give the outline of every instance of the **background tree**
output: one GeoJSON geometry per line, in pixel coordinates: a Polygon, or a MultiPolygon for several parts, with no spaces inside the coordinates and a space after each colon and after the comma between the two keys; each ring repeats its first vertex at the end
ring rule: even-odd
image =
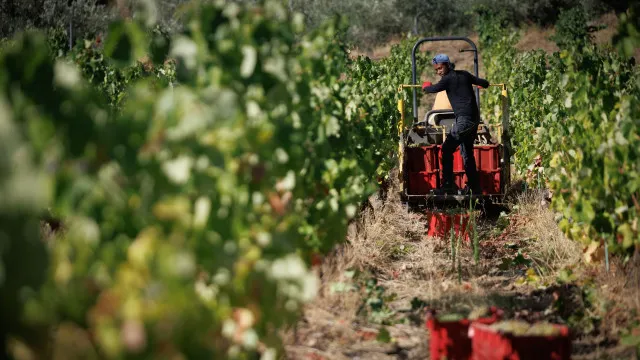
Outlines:
{"type": "MultiPolygon", "coordinates": [[[[348,42],[362,48],[386,43],[390,38],[410,32],[426,35],[466,34],[473,30],[472,10],[479,5],[507,14],[514,26],[533,23],[543,26],[555,24],[562,11],[574,8],[581,8],[587,20],[609,11],[624,12],[632,2],[625,0],[606,1],[602,0],[457,0],[445,1],[423,0],[285,0],[288,8],[303,14],[308,29],[314,29],[325,20],[337,14],[346,16],[350,26],[345,35],[348,42]]],[[[0,0],[0,38],[10,37],[17,32],[33,28],[55,30],[59,36],[64,29],[68,37],[70,20],[72,25],[74,39],[92,38],[101,33],[105,33],[109,22],[115,18],[132,16],[137,7],[154,8],[158,27],[167,32],[177,31],[180,27],[181,8],[191,0],[0,0]]],[[[239,2],[255,3],[261,0],[233,0],[239,2]]]]}

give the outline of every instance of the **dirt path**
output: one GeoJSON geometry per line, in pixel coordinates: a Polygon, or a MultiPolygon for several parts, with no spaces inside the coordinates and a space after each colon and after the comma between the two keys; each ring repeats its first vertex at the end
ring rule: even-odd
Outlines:
{"type": "Polygon", "coordinates": [[[638,316],[631,310],[640,308],[638,277],[630,281],[629,275],[623,276],[616,266],[608,275],[600,264],[590,266],[585,264],[581,247],[562,235],[543,197],[536,193],[522,196],[509,213],[490,221],[478,222],[478,233],[480,246],[479,261],[475,263],[471,245],[461,245],[454,263],[450,241],[427,237],[423,215],[406,211],[397,200],[390,197],[386,202],[372,196],[371,207],[350,230],[347,243],[328,256],[317,270],[323,282],[318,299],[305,309],[303,318],[287,337],[287,353],[289,359],[429,359],[429,334],[425,327],[425,315],[430,308],[439,312],[466,311],[483,306],[496,306],[503,310],[505,319],[522,319],[530,322],[545,321],[568,325],[572,333],[572,359],[637,359],[634,348],[619,343],[638,316]]]}

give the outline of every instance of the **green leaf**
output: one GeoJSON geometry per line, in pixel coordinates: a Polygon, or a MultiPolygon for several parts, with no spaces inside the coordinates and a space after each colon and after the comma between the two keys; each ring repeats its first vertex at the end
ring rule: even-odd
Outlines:
{"type": "Polygon", "coordinates": [[[634,238],[633,234],[634,234],[633,230],[631,228],[630,224],[626,223],[618,227],[618,232],[622,237],[623,240],[622,243],[623,248],[627,249],[633,246],[634,238]]]}
{"type": "Polygon", "coordinates": [[[560,271],[557,277],[557,281],[562,284],[566,284],[571,283],[577,279],[572,270],[567,268],[565,268],[560,271]]]}
{"type": "Polygon", "coordinates": [[[145,55],[146,51],[144,37],[144,33],[135,22],[121,20],[110,24],[109,34],[105,42],[104,51],[107,58],[117,66],[122,68],[131,65],[145,55]]]}
{"type": "Polygon", "coordinates": [[[257,59],[257,51],[255,47],[251,46],[243,46],[242,49],[243,59],[240,68],[240,73],[243,78],[249,78],[253,73],[256,65],[257,59]]]}
{"type": "Polygon", "coordinates": [[[150,47],[150,51],[151,59],[155,65],[161,64],[167,59],[171,46],[171,39],[168,37],[161,34],[154,34],[151,40],[150,47]]]}
{"type": "Polygon", "coordinates": [[[377,336],[376,339],[378,342],[387,343],[391,342],[391,336],[389,332],[386,328],[387,327],[382,327],[379,331],[377,336]]]}

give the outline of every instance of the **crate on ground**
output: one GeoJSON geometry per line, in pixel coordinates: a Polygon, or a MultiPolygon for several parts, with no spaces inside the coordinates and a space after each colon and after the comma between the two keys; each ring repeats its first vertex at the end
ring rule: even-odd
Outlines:
{"type": "Polygon", "coordinates": [[[472,323],[469,329],[469,336],[471,339],[473,356],[471,360],[534,360],[538,359],[559,360],[569,360],[571,357],[571,341],[568,326],[552,324],[543,326],[548,326],[552,327],[554,331],[554,335],[544,334],[516,334],[495,329],[490,324],[472,323]]]}
{"type": "Polygon", "coordinates": [[[474,224],[470,224],[470,215],[467,213],[458,213],[450,214],[443,212],[433,212],[429,211],[425,213],[428,223],[428,236],[437,237],[443,239],[448,239],[453,228],[454,235],[461,238],[466,242],[470,242],[470,234],[472,233],[474,224]]]}
{"type": "Polygon", "coordinates": [[[488,315],[473,320],[466,318],[458,320],[439,320],[435,311],[428,311],[426,322],[426,327],[429,332],[430,338],[429,347],[431,359],[466,360],[471,359],[472,353],[472,347],[471,340],[468,335],[470,325],[474,322],[484,324],[491,324],[500,320],[504,312],[496,307],[490,307],[488,315]]]}

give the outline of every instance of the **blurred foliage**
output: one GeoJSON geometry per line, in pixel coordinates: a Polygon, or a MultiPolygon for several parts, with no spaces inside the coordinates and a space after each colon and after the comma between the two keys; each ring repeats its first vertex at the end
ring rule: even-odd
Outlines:
{"type": "Polygon", "coordinates": [[[576,7],[561,12],[557,22],[555,25],[555,32],[550,38],[557,44],[560,49],[568,49],[575,48],[579,50],[593,41],[592,31],[602,30],[602,27],[587,26],[587,15],[582,7],[576,7]]]}
{"type": "Polygon", "coordinates": [[[620,21],[618,27],[617,32],[614,36],[613,41],[619,52],[628,57],[631,57],[634,53],[636,49],[640,48],[640,3],[635,2],[626,12],[620,15],[620,21]]]}
{"type": "MultiPolygon", "coordinates": [[[[93,41],[87,40],[73,48],[65,57],[77,65],[84,79],[94,85],[96,89],[100,91],[114,109],[122,107],[126,96],[128,87],[136,81],[143,78],[148,80],[157,86],[162,87],[172,86],[176,83],[175,74],[175,61],[166,58],[170,43],[169,35],[160,33],[157,29],[146,33],[148,44],[139,44],[139,48],[149,48],[149,55],[143,52],[139,54],[126,54],[126,56],[134,56],[135,61],[127,61],[123,64],[118,62],[114,56],[108,57],[109,48],[103,48],[100,37],[93,41]],[[153,47],[158,44],[162,45],[153,47]]],[[[144,39],[146,35],[140,34],[140,37],[144,39]]]]}
{"type": "MultiPolygon", "coordinates": [[[[376,180],[395,163],[397,100],[399,83],[410,81],[409,53],[413,41],[407,40],[392,49],[393,57],[377,63],[362,57],[351,61],[340,37],[346,25],[338,18],[305,32],[302,15],[289,12],[279,0],[256,3],[191,3],[181,15],[189,26],[171,35],[164,33],[146,16],[113,22],[101,48],[101,37],[85,41],[67,52],[51,47],[59,43],[43,32],[28,32],[17,35],[0,53],[0,135],[2,142],[0,189],[0,274],[1,314],[0,334],[13,354],[30,350],[39,357],[138,358],[273,358],[282,351],[278,331],[295,322],[303,304],[314,297],[318,281],[308,267],[311,254],[328,251],[345,238],[347,225],[357,214],[360,205],[377,187],[376,180]],[[50,234],[45,225],[39,234],[41,217],[62,219],[62,228],[50,234]],[[68,343],[83,344],[64,349],[68,343]]],[[[421,54],[421,67],[428,62],[421,54]]]]}

